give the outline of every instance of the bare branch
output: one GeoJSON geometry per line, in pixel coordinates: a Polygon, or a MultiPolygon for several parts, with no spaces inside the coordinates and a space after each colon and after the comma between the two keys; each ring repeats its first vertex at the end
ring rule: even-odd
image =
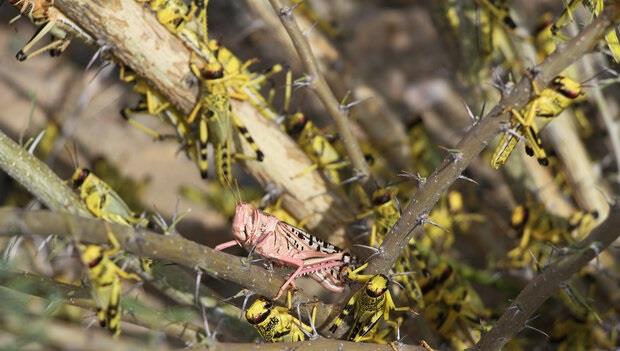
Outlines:
{"type": "Polygon", "coordinates": [[[604,250],[620,236],[618,229],[620,225],[620,206],[616,205],[610,209],[609,217],[585,239],[574,247],[571,254],[550,265],[540,274],[527,284],[488,333],[484,334],[476,346],[476,350],[500,350],[504,344],[525,327],[526,322],[532,315],[550,296],[556,292],[560,285],[568,280],[572,275],[577,273],[604,250]]]}

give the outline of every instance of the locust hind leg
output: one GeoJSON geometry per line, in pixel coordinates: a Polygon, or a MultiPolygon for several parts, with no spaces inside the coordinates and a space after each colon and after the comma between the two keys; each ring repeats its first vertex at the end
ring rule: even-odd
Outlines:
{"type": "Polygon", "coordinates": [[[134,115],[139,114],[149,114],[149,113],[146,101],[142,100],[134,107],[126,107],[120,111],[121,115],[125,121],[135,128],[136,128],[154,139],[154,140],[159,141],[163,140],[169,137],[175,137],[170,135],[164,135],[147,126],[142,123],[138,122],[134,117],[134,115]]]}
{"type": "Polygon", "coordinates": [[[113,334],[114,338],[118,338],[120,335],[120,321],[121,317],[120,302],[121,287],[120,280],[116,276],[113,283],[112,281],[112,285],[110,293],[109,302],[105,312],[106,326],[109,331],[113,334]]]}
{"type": "Polygon", "coordinates": [[[503,133],[497,146],[492,157],[491,164],[494,169],[498,169],[505,164],[507,160],[519,141],[518,133],[521,128],[519,124],[515,123],[511,123],[510,127],[513,132],[507,132],[503,133]]]}
{"type": "Polygon", "coordinates": [[[48,49],[51,57],[57,57],[61,55],[67,48],[72,40],[69,38],[56,38],[52,35],[52,42],[47,46],[54,46],[48,49]]]}
{"type": "Polygon", "coordinates": [[[70,39],[66,38],[57,39],[45,46],[29,53],[33,46],[43,38],[47,34],[54,28],[56,22],[50,21],[38,29],[30,40],[26,44],[22,49],[17,52],[16,57],[18,61],[24,61],[29,58],[36,56],[46,51],[53,50],[58,50],[62,48],[66,48],[70,39]]]}
{"type": "Polygon", "coordinates": [[[199,124],[199,139],[197,144],[197,149],[198,157],[197,161],[199,170],[202,178],[206,179],[208,176],[208,125],[207,121],[203,118],[201,118],[199,124]]]}
{"type": "Polygon", "coordinates": [[[231,184],[232,164],[232,160],[230,146],[230,140],[228,140],[221,144],[217,144],[215,147],[216,167],[216,171],[218,179],[222,185],[231,184]]]}
{"type": "Polygon", "coordinates": [[[191,6],[196,14],[195,18],[196,18],[200,26],[200,30],[203,37],[203,42],[208,44],[208,25],[207,14],[208,0],[193,0],[191,6]]]}
{"type": "MultiPolygon", "coordinates": [[[[234,114],[232,114],[232,120],[235,126],[241,135],[255,153],[257,161],[262,162],[264,158],[264,154],[256,143],[248,130],[241,120],[234,114]]],[[[240,156],[235,156],[238,157],[240,156]]]]}
{"type": "Polygon", "coordinates": [[[530,156],[535,156],[539,164],[544,166],[548,166],[549,162],[545,151],[542,145],[542,141],[535,126],[529,126],[524,129],[524,133],[526,140],[526,153],[530,156]]]}

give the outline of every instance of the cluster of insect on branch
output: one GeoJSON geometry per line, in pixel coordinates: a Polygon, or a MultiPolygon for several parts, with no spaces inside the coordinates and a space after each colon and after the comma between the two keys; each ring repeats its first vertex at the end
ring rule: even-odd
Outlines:
{"type": "MultiPolygon", "coordinates": [[[[334,72],[322,50],[336,52],[347,31],[326,18],[329,2],[304,0],[257,2],[248,0],[244,10],[268,23],[276,43],[302,62],[300,74],[283,61],[261,71],[253,69],[256,59],[243,59],[212,36],[208,19],[219,14],[208,0],[121,0],[118,15],[141,14],[127,23],[124,37],[113,36],[116,22],[96,16],[115,16],[106,1],[95,1],[86,9],[73,0],[8,0],[18,18],[27,17],[39,30],[14,56],[26,66],[45,53],[59,57],[74,39],[97,49],[93,62],[118,66],[119,80],[139,97],[139,102],[121,109],[122,126],[144,134],[157,143],[175,143],[182,157],[168,161],[190,163],[208,190],[184,186],[178,193],[186,200],[213,207],[230,222],[229,240],[209,249],[194,243],[177,246],[185,215],[175,212],[171,219],[140,204],[141,186],[103,159],[81,168],[75,160],[73,175],[65,181],[46,180],[45,187],[34,187],[37,178],[14,173],[17,156],[9,151],[10,140],[0,139],[0,166],[53,212],[73,212],[98,219],[104,227],[106,240],[61,236],[32,241],[51,257],[63,250],[76,264],[68,268],[48,259],[49,270],[30,269],[40,277],[18,273],[16,258],[0,267],[0,285],[10,288],[19,279],[48,289],[51,294],[29,293],[50,299],[52,292],[62,295],[61,304],[94,310],[97,322],[119,343],[135,343],[141,337],[124,332],[130,323],[166,334],[169,347],[176,341],[216,348],[259,339],[273,344],[332,338],[315,347],[355,349],[357,343],[389,344],[390,348],[461,349],[488,345],[484,335],[495,335],[495,344],[517,350],[547,342],[557,349],[614,349],[620,344],[612,291],[601,282],[614,274],[615,253],[596,248],[601,264],[578,268],[572,279],[559,284],[541,322],[526,324],[533,333],[492,327],[503,306],[530,280],[571,255],[579,255],[590,233],[610,215],[608,189],[603,160],[596,174],[590,160],[613,154],[620,161],[620,139],[608,105],[616,75],[612,65],[620,61],[620,41],[614,26],[620,10],[599,0],[555,4],[556,13],[515,7],[506,0],[434,1],[425,7],[445,44],[465,65],[455,70],[466,105],[458,104],[468,124],[462,142],[442,147],[442,133],[432,126],[442,122],[435,114],[424,112],[412,119],[395,118],[386,109],[364,120],[368,105],[355,93],[339,95],[344,82],[354,81],[356,71],[334,72]],[[134,28],[152,32],[162,47],[158,53],[130,53],[134,28]],[[335,127],[322,128],[301,103],[300,91],[312,92],[335,127]],[[149,314],[135,305],[156,309],[154,301],[191,307],[184,317],[149,314]],[[569,65],[595,47],[598,61],[581,70],[569,65]],[[207,282],[204,274],[243,286],[241,290],[207,282]],[[214,255],[211,268],[192,261],[194,255],[214,255]],[[491,101],[501,103],[485,118],[475,115],[491,101]],[[540,16],[534,25],[526,25],[519,15],[528,11],[540,16]],[[119,240],[113,228],[126,228],[136,235],[119,240]],[[579,166],[587,170],[591,187],[581,186],[579,166]],[[397,134],[390,141],[372,128],[387,128],[397,134]],[[152,230],[165,240],[156,242],[138,234],[152,230]],[[245,250],[241,257],[220,252],[238,246],[245,250]],[[127,289],[140,289],[139,297],[128,303],[127,289]],[[67,189],[68,196],[51,195],[46,189],[67,189]],[[580,159],[592,145],[605,150],[580,159]],[[244,170],[258,180],[254,184],[241,175],[244,170]],[[599,137],[607,129],[611,147],[599,137]],[[69,292],[93,303],[75,302],[69,292]],[[480,153],[480,163],[471,162],[480,153]]],[[[56,151],[63,127],[50,122],[43,132],[18,148],[45,160],[56,151]]],[[[20,235],[4,242],[6,257],[32,254],[20,235]]],[[[0,325],[8,334],[16,335],[13,318],[3,312],[0,325]]],[[[35,342],[70,348],[65,339],[49,337],[35,342]]],[[[16,231],[37,236],[32,223],[24,218],[16,231]]],[[[32,174],[47,166],[33,159],[32,174]]],[[[21,310],[23,321],[35,318],[21,310]]],[[[11,219],[7,208],[0,218],[11,219]]],[[[67,309],[65,319],[76,321],[67,309]]]]}

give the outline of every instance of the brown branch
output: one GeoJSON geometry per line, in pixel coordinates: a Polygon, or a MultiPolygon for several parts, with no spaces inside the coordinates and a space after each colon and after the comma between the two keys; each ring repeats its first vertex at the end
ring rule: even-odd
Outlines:
{"type": "MultiPolygon", "coordinates": [[[[120,0],[113,2],[105,0],[94,0],[86,2],[79,0],[56,0],[54,5],[107,48],[117,62],[121,62],[149,81],[158,91],[183,112],[188,113],[195,105],[197,89],[188,84],[193,76],[189,68],[190,50],[176,37],[162,26],[151,12],[133,0],[120,0]]],[[[262,184],[272,183],[282,189],[285,195],[283,202],[285,208],[298,218],[308,218],[308,227],[319,236],[341,246],[348,246],[344,223],[352,219],[351,206],[332,192],[317,170],[299,177],[301,171],[310,167],[312,163],[295,142],[272,121],[267,119],[252,102],[265,103],[250,89],[245,89],[249,101],[232,100],[234,112],[247,126],[254,139],[265,154],[264,162],[248,161],[243,163],[248,172],[262,184]]],[[[278,114],[263,106],[263,111],[274,119],[278,114]]],[[[243,153],[252,154],[247,144],[242,142],[243,153]]]]}
{"type": "Polygon", "coordinates": [[[319,65],[305,36],[300,29],[293,15],[292,8],[284,6],[281,0],[268,0],[271,4],[289,35],[297,51],[299,57],[305,70],[309,77],[308,87],[317,95],[332,118],[342,139],[348,155],[354,168],[366,181],[370,175],[369,168],[359,145],[356,139],[349,128],[347,116],[341,108],[338,102],[320,70],[319,65]]]}
{"type": "Polygon", "coordinates": [[[400,252],[407,244],[412,235],[421,231],[424,220],[439,198],[447,189],[462,173],[476,156],[490,143],[492,139],[501,129],[503,124],[508,121],[510,109],[522,109],[530,99],[532,92],[531,84],[535,84],[540,87],[544,87],[556,76],[572,63],[592,49],[611,26],[618,21],[619,11],[617,6],[608,6],[602,15],[585,28],[578,36],[566,43],[564,47],[559,49],[535,69],[536,74],[533,83],[527,78],[522,79],[505,98],[500,101],[483,119],[470,130],[458,144],[454,153],[449,154],[428,179],[426,183],[415,193],[403,212],[402,216],[383,242],[380,249],[381,254],[377,255],[370,260],[367,270],[368,274],[386,273],[391,269],[400,252]]]}
{"type": "Polygon", "coordinates": [[[476,350],[498,350],[515,335],[524,328],[531,315],[565,282],[574,274],[578,272],[610,245],[620,236],[620,206],[616,205],[610,209],[609,217],[585,239],[570,249],[571,254],[550,265],[540,274],[527,284],[488,333],[484,334],[476,346],[476,350]]]}

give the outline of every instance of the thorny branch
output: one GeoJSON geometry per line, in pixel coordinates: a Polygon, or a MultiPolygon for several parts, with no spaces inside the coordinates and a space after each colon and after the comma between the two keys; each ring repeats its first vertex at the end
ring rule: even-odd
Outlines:
{"type": "Polygon", "coordinates": [[[360,176],[364,176],[362,181],[367,181],[370,174],[368,165],[357,141],[350,129],[346,114],[340,109],[340,105],[320,70],[318,63],[307,40],[297,24],[292,12],[292,8],[284,6],[281,0],[268,0],[271,4],[289,35],[296,49],[303,66],[309,76],[309,88],[315,92],[334,121],[353,166],[360,176]]]}
{"type": "Polygon", "coordinates": [[[488,333],[483,334],[475,349],[480,350],[500,350],[504,344],[525,327],[526,323],[535,311],[566,281],[574,274],[578,272],[610,245],[620,236],[618,229],[620,225],[620,207],[617,203],[610,210],[609,217],[585,239],[570,249],[572,253],[550,265],[540,274],[527,284],[488,333]]]}
{"type": "Polygon", "coordinates": [[[487,145],[500,130],[502,125],[507,122],[509,115],[508,110],[522,108],[530,99],[532,92],[532,84],[542,87],[546,86],[554,77],[579,58],[587,53],[599,42],[602,37],[613,24],[618,22],[620,14],[619,6],[612,5],[607,7],[603,13],[574,38],[567,43],[533,70],[534,76],[533,83],[527,77],[522,79],[505,98],[500,101],[487,115],[468,132],[458,144],[455,151],[450,153],[428,179],[424,186],[414,193],[411,200],[405,208],[401,217],[383,242],[379,250],[381,254],[375,256],[370,260],[367,270],[368,274],[387,273],[393,265],[402,250],[413,235],[422,231],[425,217],[429,213],[440,197],[454,181],[458,178],[471,162],[487,145]]]}

